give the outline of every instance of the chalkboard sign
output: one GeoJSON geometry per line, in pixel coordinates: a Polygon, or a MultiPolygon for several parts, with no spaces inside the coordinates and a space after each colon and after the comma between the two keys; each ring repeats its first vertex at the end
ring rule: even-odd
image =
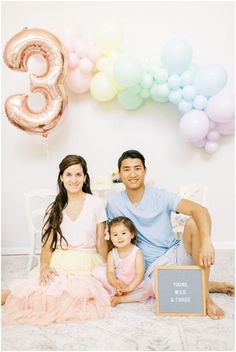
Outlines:
{"type": "Polygon", "coordinates": [[[155,286],[156,308],[156,314],[161,315],[206,315],[206,300],[205,289],[204,270],[199,266],[155,266],[155,286]]]}

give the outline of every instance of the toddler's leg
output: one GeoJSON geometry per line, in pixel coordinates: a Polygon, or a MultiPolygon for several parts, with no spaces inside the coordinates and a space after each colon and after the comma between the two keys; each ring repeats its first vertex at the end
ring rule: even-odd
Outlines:
{"type": "Polygon", "coordinates": [[[10,290],[8,289],[2,289],[1,292],[1,305],[4,305],[7,298],[10,293],[10,290]]]}
{"type": "Polygon", "coordinates": [[[115,306],[120,303],[127,303],[143,301],[149,298],[154,296],[154,293],[152,288],[152,284],[151,280],[147,279],[145,279],[136,289],[131,292],[128,293],[121,296],[113,296],[111,299],[111,305],[114,306],[115,306]]]}

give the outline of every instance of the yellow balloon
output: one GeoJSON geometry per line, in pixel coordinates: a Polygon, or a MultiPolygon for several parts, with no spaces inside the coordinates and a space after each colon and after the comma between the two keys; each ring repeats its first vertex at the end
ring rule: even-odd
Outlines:
{"type": "Polygon", "coordinates": [[[116,95],[118,90],[117,85],[115,81],[112,77],[108,76],[106,72],[98,72],[98,73],[94,75],[91,81],[90,86],[90,91],[95,100],[102,102],[106,102],[112,100],[116,95]]]}
{"type": "Polygon", "coordinates": [[[95,36],[95,41],[96,45],[101,52],[103,54],[107,54],[111,51],[116,51],[121,49],[121,47],[123,40],[123,29],[121,25],[117,23],[115,23],[109,22],[111,23],[107,23],[100,25],[96,31],[95,36]]]}

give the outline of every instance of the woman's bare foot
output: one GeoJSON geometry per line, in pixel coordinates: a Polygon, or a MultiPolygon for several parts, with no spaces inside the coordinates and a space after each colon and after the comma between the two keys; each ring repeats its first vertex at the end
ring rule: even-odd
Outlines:
{"type": "Polygon", "coordinates": [[[114,307],[118,304],[121,303],[121,296],[113,296],[112,298],[111,296],[110,303],[111,301],[111,306],[114,307]]]}
{"type": "Polygon", "coordinates": [[[215,320],[224,318],[225,315],[223,310],[215,304],[211,298],[209,297],[207,297],[206,302],[206,310],[207,314],[210,318],[215,320]]]}
{"type": "Polygon", "coordinates": [[[234,296],[235,292],[235,288],[233,284],[226,282],[217,282],[209,281],[208,288],[209,286],[209,293],[221,293],[226,294],[230,296],[234,296]]]}
{"type": "Polygon", "coordinates": [[[4,305],[7,297],[10,293],[10,290],[8,289],[5,289],[1,290],[1,305],[4,305]]]}

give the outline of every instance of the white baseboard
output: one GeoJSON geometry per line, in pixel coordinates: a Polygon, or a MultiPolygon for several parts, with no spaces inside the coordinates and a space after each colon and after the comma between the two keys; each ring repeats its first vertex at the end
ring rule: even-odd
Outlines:
{"type": "MultiPolygon", "coordinates": [[[[2,247],[2,255],[25,255],[30,253],[30,249],[27,247],[2,247]]],[[[217,249],[235,249],[235,243],[230,241],[226,242],[220,241],[214,241],[213,244],[214,248],[217,249]]]]}
{"type": "Polygon", "coordinates": [[[229,241],[228,242],[220,241],[213,241],[213,245],[215,249],[235,249],[235,242],[231,241],[233,242],[229,241]]]}

